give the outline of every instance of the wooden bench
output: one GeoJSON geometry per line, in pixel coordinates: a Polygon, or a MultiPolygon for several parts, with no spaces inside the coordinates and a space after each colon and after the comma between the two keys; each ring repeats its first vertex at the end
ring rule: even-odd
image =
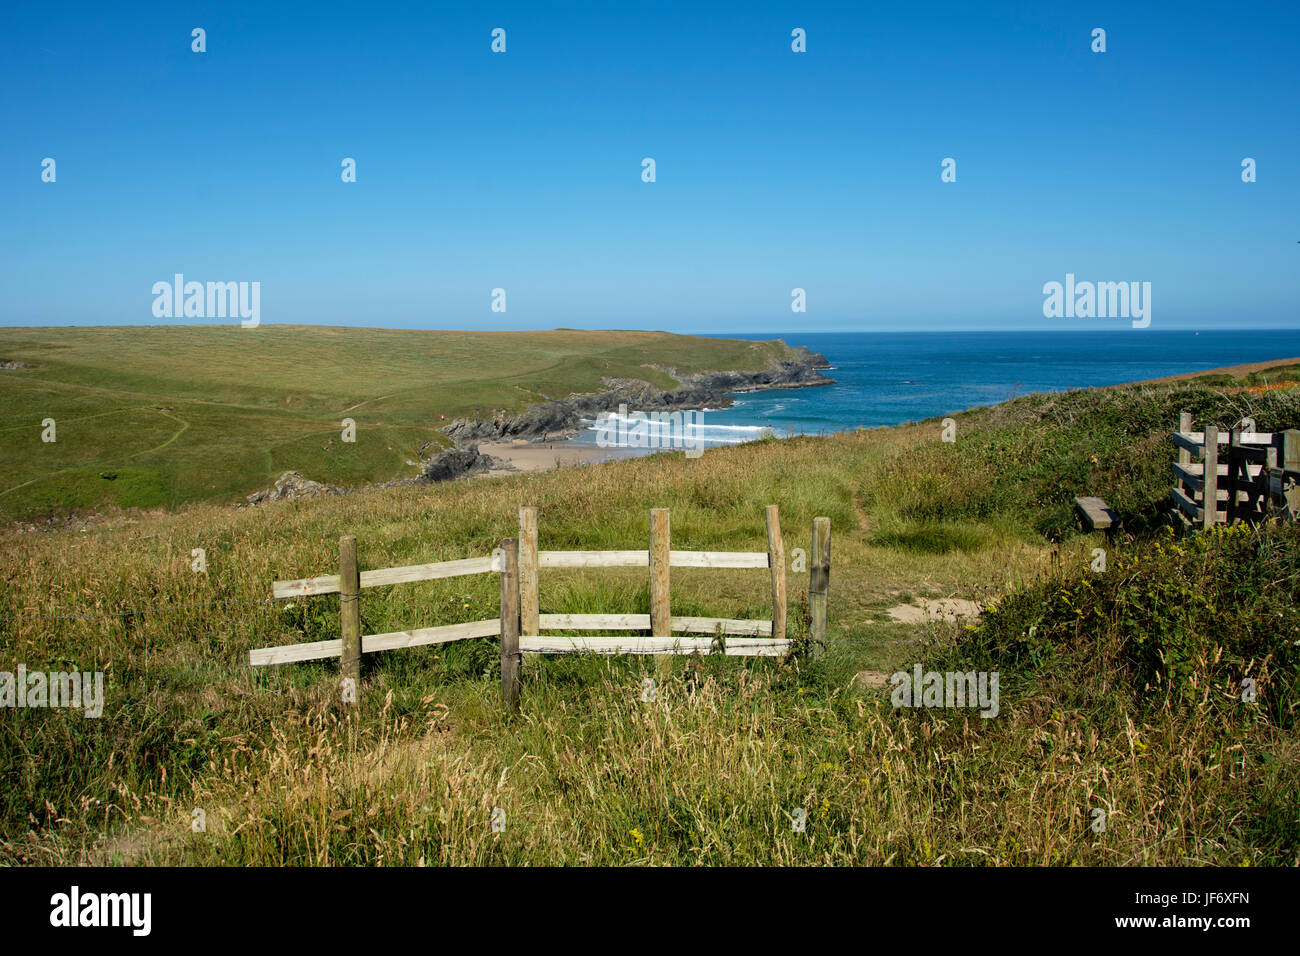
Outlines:
{"type": "Polygon", "coordinates": [[[1089,496],[1074,498],[1075,505],[1088,531],[1109,530],[1120,522],[1119,515],[1110,508],[1102,498],[1089,496]]]}

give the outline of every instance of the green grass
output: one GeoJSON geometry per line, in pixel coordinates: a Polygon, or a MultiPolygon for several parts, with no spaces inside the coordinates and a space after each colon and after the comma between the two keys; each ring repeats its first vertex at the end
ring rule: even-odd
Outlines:
{"type": "MultiPolygon", "coordinates": [[[[548,472],[236,509],[204,504],[75,531],[5,535],[0,570],[0,640],[8,665],[107,670],[106,709],[98,721],[56,710],[0,712],[0,860],[13,863],[312,864],[501,864],[1296,865],[1300,860],[1300,745],[1296,744],[1297,528],[1173,538],[1157,522],[1175,450],[1166,436],[1182,407],[1225,426],[1248,413],[1266,430],[1300,426],[1292,392],[1226,396],[1195,384],[1029,397],[959,416],[956,444],[941,443],[939,423],[720,448],[695,461],[669,455],[548,472]],[[244,664],[249,648],[337,637],[339,601],[333,596],[269,603],[270,581],[332,573],[340,534],[357,534],[363,569],[481,555],[515,531],[519,506],[537,506],[542,549],[642,548],[651,507],[670,507],[675,549],[763,550],[767,503],[779,505],[787,552],[807,545],[811,518],[828,514],[833,525],[831,607],[825,656],[769,660],[689,658],[662,673],[650,659],[526,659],[520,713],[502,709],[493,640],[367,655],[355,720],[339,707],[334,661],[253,670],[244,664]],[[940,710],[894,711],[885,693],[855,683],[859,671],[890,672],[920,663],[937,670],[997,667],[1003,678],[999,717],[940,710]],[[888,608],[940,596],[987,601],[981,623],[899,624],[888,608]],[[1074,494],[1099,493],[1123,514],[1126,528],[1111,540],[1079,533],[1066,512],[1074,494]],[[1259,701],[1248,705],[1232,692],[1243,676],[1258,680],[1259,701]],[[507,811],[507,831],[494,837],[488,823],[494,806],[507,811]],[[1107,573],[1088,571],[1094,547],[1109,549],[1107,573]],[[208,574],[189,570],[191,548],[207,549],[208,574]],[[207,810],[209,833],[189,832],[192,808],[207,810]],[[1093,808],[1107,810],[1106,833],[1089,830],[1093,808]],[[807,833],[790,829],[794,808],[808,811],[807,833]],[[645,677],[658,681],[658,700],[640,700],[645,677]]],[[[488,575],[366,590],[361,605],[364,633],[493,617],[499,583],[488,575]]],[[[643,570],[542,571],[542,612],[644,612],[649,604],[643,570]]],[[[766,572],[673,569],[676,613],[759,618],[770,612],[766,572]]],[[[805,637],[807,573],[790,573],[791,634],[805,637]]]]}
{"type": "Polygon", "coordinates": [[[956,442],[924,441],[901,455],[883,462],[862,485],[872,507],[921,525],[937,522],[956,529],[963,522],[996,523],[995,519],[1012,520],[1025,530],[1055,541],[1072,534],[1077,523],[1073,500],[1078,495],[1100,495],[1120,514],[1127,530],[1146,532],[1163,525],[1171,477],[1170,433],[1184,410],[1190,411],[1198,429],[1211,422],[1226,430],[1251,417],[1264,433],[1300,425],[1300,390],[1282,390],[1260,394],[1224,394],[1197,383],[1176,386],[1087,390],[1029,396],[967,414],[959,422],[956,442]]]}
{"type": "Polygon", "coordinates": [[[793,353],[779,343],[700,338],[651,332],[437,332],[288,326],[204,327],[0,328],[0,359],[24,361],[35,368],[0,371],[0,518],[34,519],[109,508],[172,508],[198,501],[229,503],[268,485],[289,469],[326,484],[360,485],[413,474],[423,444],[450,445],[439,429],[459,417],[490,418],[497,410],[516,411],[528,404],[601,389],[603,377],[632,377],[670,388],[680,375],[707,370],[754,370],[793,353]],[[343,418],[356,421],[356,443],[341,441],[343,418]],[[56,421],[56,442],[42,442],[42,421],[56,421]]]}

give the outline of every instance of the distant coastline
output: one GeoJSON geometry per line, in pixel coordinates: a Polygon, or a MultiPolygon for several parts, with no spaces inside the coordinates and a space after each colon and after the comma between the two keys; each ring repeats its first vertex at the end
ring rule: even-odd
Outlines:
{"type": "Polygon", "coordinates": [[[1238,378],[1275,368],[1290,366],[1300,366],[1300,357],[1278,359],[1221,367],[1137,381],[1109,387],[1124,387],[1134,385],[1150,385],[1181,381],[1212,375],[1227,375],[1238,378]]]}
{"type": "MultiPolygon", "coordinates": [[[[653,453],[653,449],[641,450],[597,447],[592,439],[580,437],[545,441],[514,440],[485,443],[477,446],[479,451],[490,459],[491,465],[483,474],[496,474],[512,471],[536,471],[556,467],[595,463],[653,453]]],[[[1242,378],[1272,369],[1293,366],[1300,368],[1300,357],[1294,357],[1239,364],[1113,384],[1081,387],[1109,389],[1187,381],[1207,376],[1226,376],[1242,378]]],[[[707,434],[710,428],[728,428],[740,432],[752,432],[751,437],[738,440],[754,440],[769,428],[763,425],[706,425],[704,427],[706,445],[721,446],[738,443],[737,440],[721,440],[707,434]]],[[[705,408],[706,417],[723,410],[719,408],[705,408]]],[[[813,387],[795,384],[777,386],[787,388],[813,387]]]]}

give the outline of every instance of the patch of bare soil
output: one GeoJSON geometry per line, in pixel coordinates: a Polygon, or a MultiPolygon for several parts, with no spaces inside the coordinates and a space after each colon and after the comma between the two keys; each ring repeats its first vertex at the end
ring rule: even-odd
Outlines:
{"type": "Polygon", "coordinates": [[[887,609],[890,617],[903,623],[918,624],[941,620],[952,621],[978,618],[980,610],[979,604],[970,600],[958,599],[922,599],[919,605],[915,604],[900,605],[887,609]]]}

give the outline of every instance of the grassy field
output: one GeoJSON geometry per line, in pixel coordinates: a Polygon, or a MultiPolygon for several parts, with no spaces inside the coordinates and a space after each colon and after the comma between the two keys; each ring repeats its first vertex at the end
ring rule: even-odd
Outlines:
{"type": "Polygon", "coordinates": [[[635,377],[669,388],[676,380],[650,363],[686,374],[705,370],[758,369],[790,352],[777,342],[748,342],[636,331],[451,332],[284,326],[158,327],[0,328],[0,361],[19,361],[33,368],[0,370],[0,518],[30,519],[109,508],[171,508],[191,502],[229,503],[269,484],[289,469],[326,484],[359,485],[415,475],[421,446],[451,444],[437,429],[458,417],[492,418],[493,411],[600,389],[602,376],[635,377]],[[356,421],[356,443],[341,441],[342,420],[356,421]],[[56,442],[42,442],[43,420],[56,422],[56,442]]]}
{"type": "MultiPolygon", "coordinates": [[[[669,455],[554,471],[235,509],[206,505],[90,529],[5,536],[0,626],[7,668],[107,670],[105,714],[95,721],[61,710],[0,712],[0,861],[12,863],[357,864],[536,864],[1295,865],[1300,863],[1300,614],[1300,537],[1295,526],[1176,537],[1159,521],[1175,450],[1167,435],[1181,408],[1226,427],[1249,415],[1262,431],[1300,426],[1298,391],[1224,392],[1193,383],[1031,396],[957,416],[957,442],[942,443],[938,422],[712,450],[696,461],[669,455]],[[481,555],[515,531],[519,506],[538,506],[542,549],[643,548],[651,506],[671,508],[674,548],[763,550],[765,504],[780,506],[787,549],[806,545],[812,517],[833,521],[831,613],[826,653],[779,660],[684,658],[661,674],[650,659],[526,659],[521,712],[502,710],[493,639],[367,655],[356,719],[337,702],[336,662],[249,669],[248,649],[338,636],[337,597],[268,602],[271,580],[332,573],[340,534],[357,534],[363,569],[481,555]],[[999,670],[1001,711],[899,710],[858,675],[912,667],[999,670]],[[1125,530],[1112,541],[1076,532],[1069,502],[1078,493],[1101,494],[1122,514],[1125,530]],[[888,609],[951,596],[984,604],[979,621],[897,622],[888,609]],[[1241,678],[1257,680],[1258,702],[1240,701],[1241,678]],[[194,547],[207,549],[207,574],[189,569],[194,547]],[[643,677],[659,680],[657,701],[641,701],[643,677]],[[1107,571],[1090,571],[1095,547],[1108,549],[1107,571]],[[206,811],[207,833],[190,832],[194,808],[206,811]],[[491,832],[492,808],[506,811],[506,831],[491,832]],[[806,832],[791,829],[795,809],[807,811],[806,832]],[[1096,809],[1107,813],[1104,833],[1091,829],[1096,809]]],[[[363,634],[495,616],[498,602],[493,576],[366,590],[361,601],[363,634]]],[[[646,612],[650,601],[643,571],[543,571],[542,612],[646,612]]],[[[769,613],[766,572],[673,570],[674,613],[745,617],[769,613]]],[[[806,637],[806,574],[791,574],[791,632],[806,637]]]]}

